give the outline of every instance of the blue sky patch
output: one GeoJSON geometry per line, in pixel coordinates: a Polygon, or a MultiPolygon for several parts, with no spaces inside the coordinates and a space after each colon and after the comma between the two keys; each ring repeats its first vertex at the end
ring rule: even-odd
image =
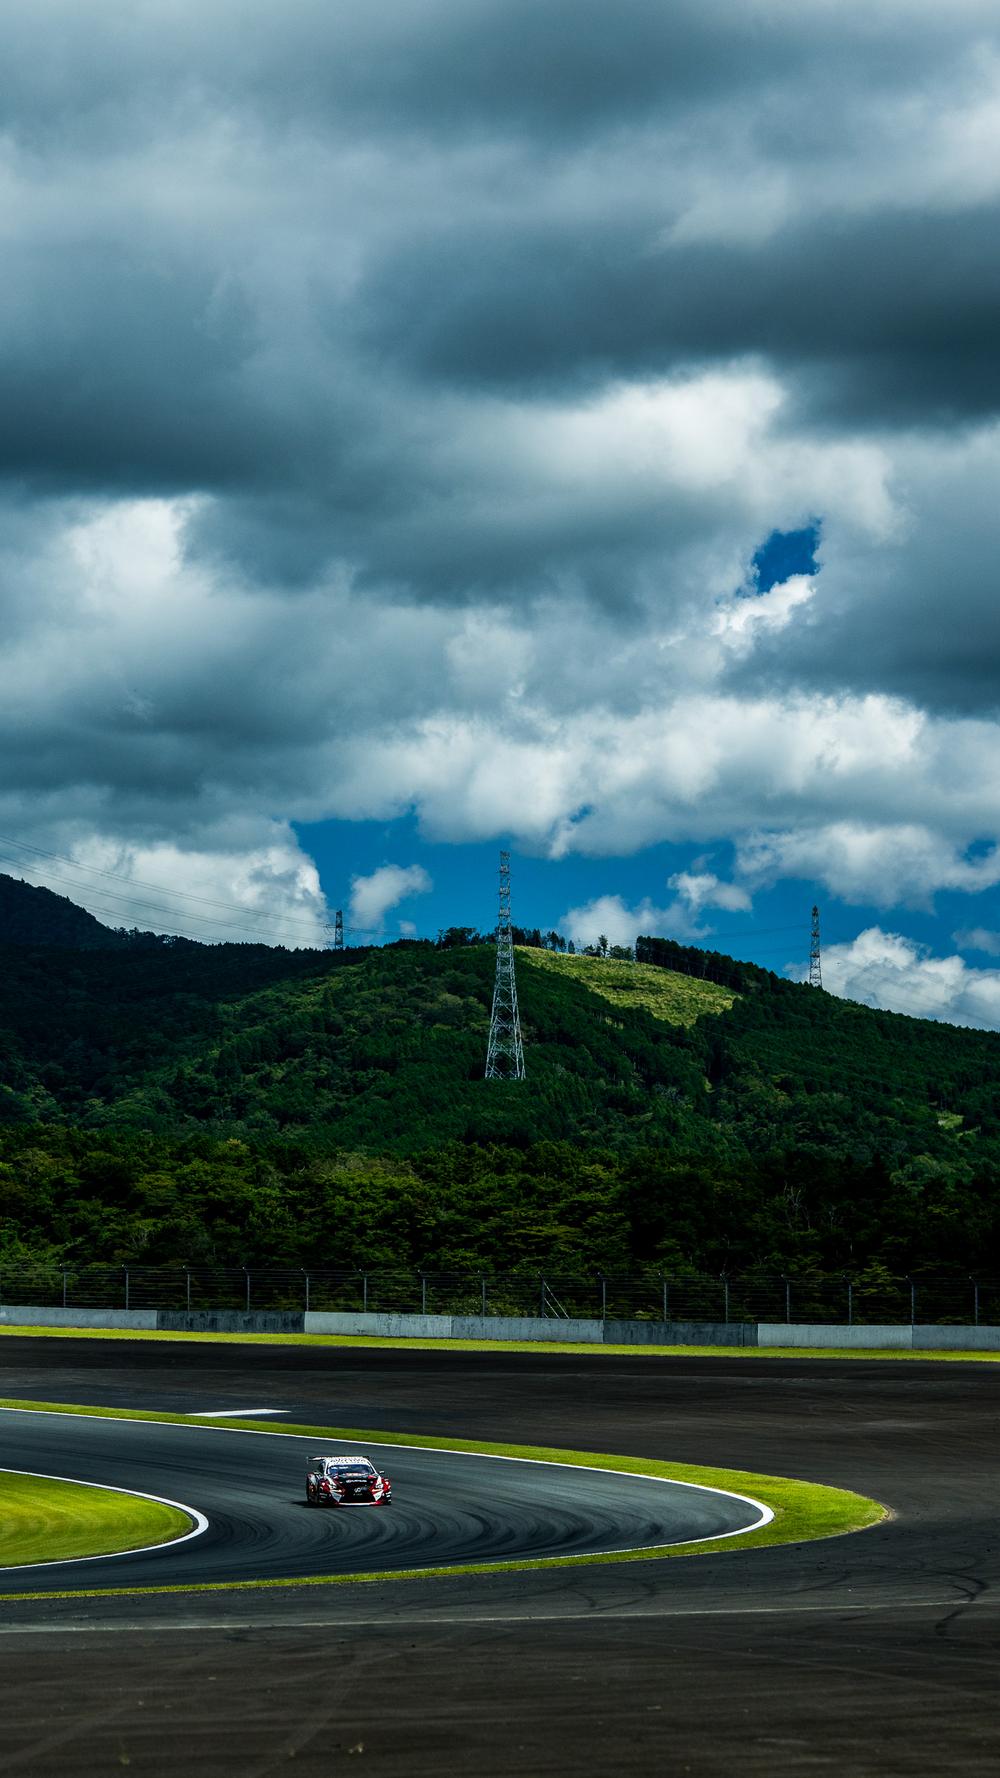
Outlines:
{"type": "Polygon", "coordinates": [[[773,531],[752,557],[752,568],[759,592],[764,593],[795,575],[812,575],[818,572],[816,553],[820,539],[820,522],[816,521],[805,528],[787,532],[773,531]]]}

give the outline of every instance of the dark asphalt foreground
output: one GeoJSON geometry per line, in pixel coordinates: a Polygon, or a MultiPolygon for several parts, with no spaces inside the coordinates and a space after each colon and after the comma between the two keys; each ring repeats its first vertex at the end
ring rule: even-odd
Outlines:
{"type": "Polygon", "coordinates": [[[1000,1760],[1000,1370],[990,1365],[754,1359],[673,1359],[26,1340],[0,1336],[0,1395],[188,1411],[280,1406],[289,1420],[533,1442],[793,1474],[854,1488],[889,1503],[895,1519],[863,1534],[813,1545],[570,1571],[113,1601],[15,1602],[0,1606],[0,1774],[256,1774],[352,1759],[378,1773],[593,1774],[919,1774],[996,1774],[1000,1760]]]}

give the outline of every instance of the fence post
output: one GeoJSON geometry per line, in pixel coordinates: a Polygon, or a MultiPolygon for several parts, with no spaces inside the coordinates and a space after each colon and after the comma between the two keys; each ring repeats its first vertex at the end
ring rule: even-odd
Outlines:
{"type": "Polygon", "coordinates": [[[67,1307],[67,1271],[64,1267],[62,1270],[62,1305],[64,1309],[67,1307]]]}
{"type": "Polygon", "coordinates": [[[363,1313],[368,1313],[368,1272],[362,1272],[363,1288],[363,1313]]]}
{"type": "Polygon", "coordinates": [[[126,1313],[129,1311],[130,1303],[130,1290],[129,1269],[127,1265],[123,1268],[124,1274],[124,1301],[126,1313]]]}
{"type": "Polygon", "coordinates": [[[481,1275],[481,1312],[484,1319],[487,1317],[487,1283],[486,1274],[481,1275]]]}
{"type": "Polygon", "coordinates": [[[729,1280],[727,1274],[721,1274],[721,1280],[723,1284],[724,1302],[724,1321],[727,1326],[729,1322],[729,1280]]]}
{"type": "Polygon", "coordinates": [[[310,1274],[306,1270],[304,1275],[305,1281],[305,1313],[310,1314],[310,1274]]]}
{"type": "Polygon", "coordinates": [[[791,1322],[791,1312],[790,1280],[787,1276],[784,1278],[785,1290],[785,1323],[790,1326],[791,1322]]]}
{"type": "Polygon", "coordinates": [[[251,1301],[251,1277],[249,1268],[244,1267],[245,1277],[245,1305],[246,1313],[249,1314],[251,1301]]]}
{"type": "Polygon", "coordinates": [[[427,1312],[427,1280],[425,1272],[420,1274],[421,1284],[421,1314],[426,1316],[427,1312]]]}
{"type": "Polygon", "coordinates": [[[979,1322],[979,1285],[978,1280],[973,1280],[974,1325],[978,1328],[979,1322]]]}
{"type": "Polygon", "coordinates": [[[189,1315],[191,1311],[191,1275],[190,1268],[185,1268],[186,1290],[186,1310],[189,1315]]]}
{"type": "Polygon", "coordinates": [[[544,1275],[541,1271],[539,1275],[540,1283],[540,1317],[545,1319],[546,1311],[546,1285],[544,1275]]]}
{"type": "Polygon", "coordinates": [[[669,1322],[669,1282],[665,1277],[662,1281],[662,1318],[664,1323],[669,1322]]]}
{"type": "Polygon", "coordinates": [[[846,1281],[847,1285],[847,1314],[848,1326],[853,1326],[853,1281],[849,1276],[846,1281]]]}
{"type": "Polygon", "coordinates": [[[601,1317],[602,1321],[606,1320],[607,1298],[607,1282],[606,1278],[602,1273],[601,1278],[601,1317]]]}
{"type": "Polygon", "coordinates": [[[910,1320],[911,1328],[915,1322],[916,1294],[916,1287],[912,1277],[909,1281],[910,1287],[910,1320]]]}

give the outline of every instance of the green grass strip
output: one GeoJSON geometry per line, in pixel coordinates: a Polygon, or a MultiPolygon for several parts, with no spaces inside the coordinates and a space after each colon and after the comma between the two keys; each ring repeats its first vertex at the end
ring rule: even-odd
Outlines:
{"type": "MultiPolygon", "coordinates": [[[[723,1539],[596,1555],[526,1558],[503,1561],[283,1579],[123,1588],[108,1588],[15,1595],[19,1597],[93,1597],[202,1591],[260,1590],[279,1587],[368,1583],[565,1568],[700,1555],[816,1540],[860,1531],[886,1519],[889,1510],[879,1502],[853,1492],[791,1478],[620,1455],[349,1428],[296,1425],[262,1429],[259,1423],[235,1419],[213,1420],[210,1426],[269,1437],[302,1436],[314,1439],[347,1440],[356,1445],[405,1446],[631,1473],[748,1495],[771,1508],[775,1518],[763,1527],[723,1539]]],[[[204,1420],[180,1414],[0,1399],[0,1408],[192,1426],[207,1430],[204,1420]]]]}
{"type": "Polygon", "coordinates": [[[596,1356],[665,1357],[722,1357],[740,1359],[789,1359],[870,1360],[1000,1363],[1000,1350],[923,1350],[903,1348],[839,1348],[790,1346],[670,1345],[592,1342],[487,1340],[300,1333],[259,1333],[24,1326],[2,1324],[0,1334],[25,1337],[174,1342],[393,1349],[444,1350],[596,1356]]]}
{"type": "Polygon", "coordinates": [[[0,1469],[0,1569],[38,1562],[58,1561],[120,1553],[168,1542],[189,1532],[192,1522],[187,1514],[166,1504],[126,1493],[81,1484],[71,1481],[0,1469]]]}

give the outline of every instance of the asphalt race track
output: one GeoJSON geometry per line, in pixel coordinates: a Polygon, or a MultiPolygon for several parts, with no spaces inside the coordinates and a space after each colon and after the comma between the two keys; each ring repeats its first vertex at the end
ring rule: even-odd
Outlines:
{"type": "MultiPolygon", "coordinates": [[[[969,1363],[679,1358],[118,1343],[0,1337],[0,1395],[205,1413],[270,1407],[297,1421],[582,1448],[804,1476],[877,1496],[895,1515],[876,1529],[826,1543],[578,1569],[107,1600],[13,1601],[0,1604],[0,1774],[209,1773],[253,1778],[318,1760],[391,1774],[666,1774],[988,1774],[1000,1764],[1000,1367],[969,1363]]],[[[313,1514],[296,1506],[302,1446],[260,1439],[259,1447],[296,1452],[283,1502],[309,1537],[353,1519],[388,1523],[398,1510],[313,1514]]],[[[156,1490],[199,1505],[173,1469],[156,1490]]],[[[390,1469],[405,1513],[411,1498],[395,1451],[390,1469]]]]}
{"type": "Polygon", "coordinates": [[[312,1509],[303,1498],[306,1457],[314,1450],[357,1452],[357,1444],[226,1430],[0,1411],[0,1450],[6,1467],[157,1494],[198,1509],[210,1523],[196,1539],[114,1558],[59,1563],[53,1568],[0,1569],[0,1594],[46,1588],[171,1585],[353,1573],[622,1550],[723,1535],[758,1524],[761,1512],[743,1500],[645,1477],[366,1443],[364,1452],[393,1479],[391,1506],[312,1509]]]}

